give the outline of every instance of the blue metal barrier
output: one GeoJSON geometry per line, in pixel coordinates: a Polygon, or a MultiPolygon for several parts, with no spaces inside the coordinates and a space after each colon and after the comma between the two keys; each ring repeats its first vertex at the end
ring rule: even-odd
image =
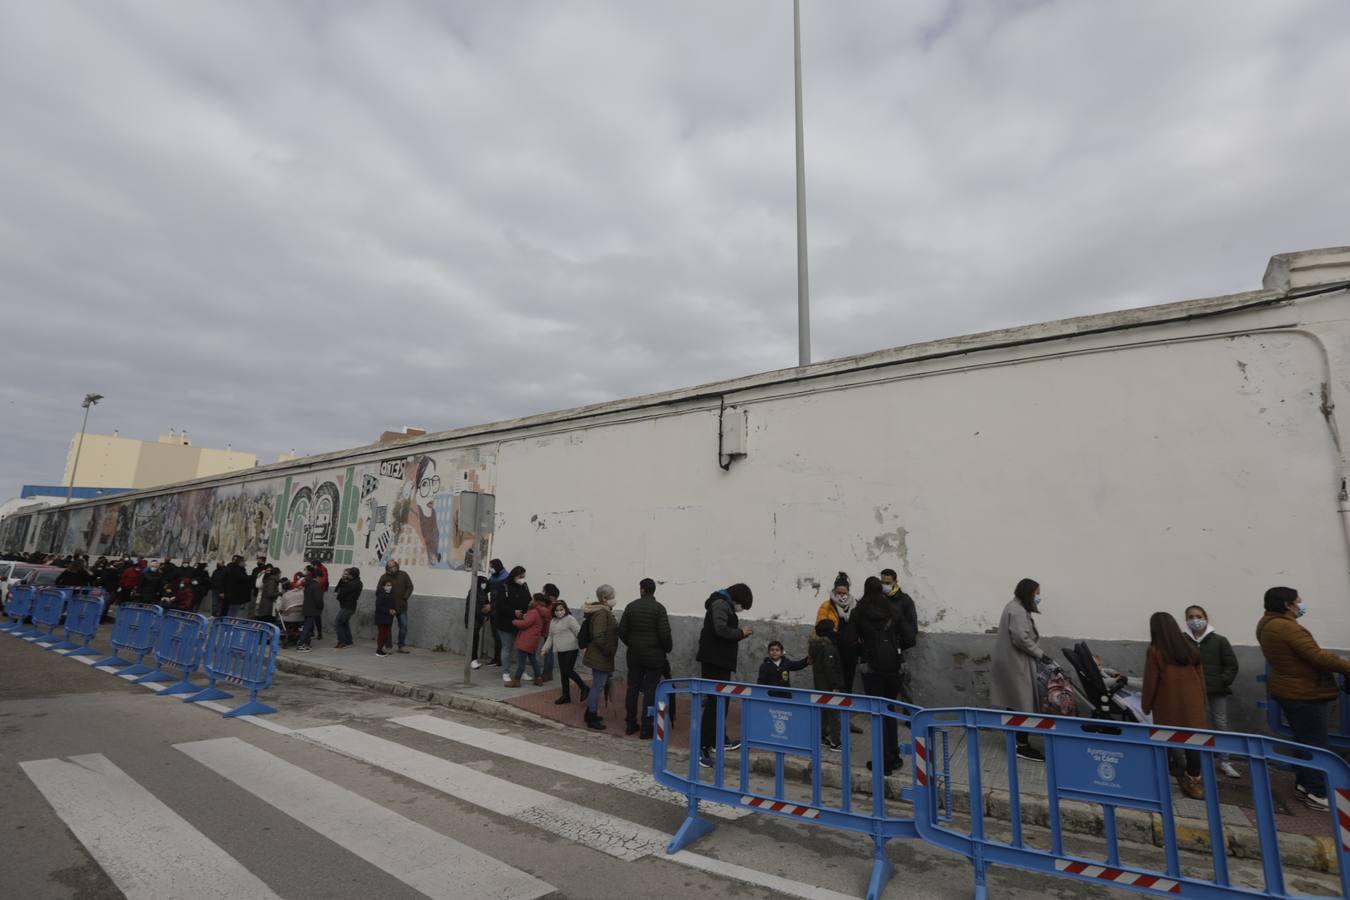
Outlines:
{"type": "Polygon", "coordinates": [[[220,617],[212,620],[206,639],[203,665],[208,677],[208,687],[184,699],[188,703],[230,698],[232,695],[216,687],[218,681],[247,688],[250,692],[249,701],[224,713],[225,717],[273,713],[275,709],[258,701],[257,695],[271,685],[280,644],[278,627],[271,623],[231,617],[220,617]]]}
{"type": "Polygon", "coordinates": [[[129,666],[119,674],[128,675],[140,675],[152,671],[150,667],[143,664],[143,658],[154,648],[164,611],[157,605],[134,603],[123,603],[116,606],[116,617],[110,641],[114,648],[113,654],[94,663],[94,668],[109,666],[129,666]],[[135,664],[117,655],[122,649],[136,654],[135,664]]]}
{"type": "MultiPolygon", "coordinates": [[[[1350,693],[1346,692],[1347,676],[1337,675],[1337,682],[1340,689],[1337,701],[1337,718],[1330,723],[1329,740],[1330,746],[1350,751],[1350,693]]],[[[1265,711],[1267,728],[1274,734],[1289,738],[1293,738],[1293,733],[1286,722],[1277,700],[1269,695],[1269,666],[1265,672],[1257,677],[1257,681],[1266,685],[1266,693],[1264,701],[1258,701],[1257,707],[1265,711]]]]}
{"type": "Polygon", "coordinates": [[[36,629],[24,624],[24,619],[30,617],[37,594],[37,587],[30,585],[14,585],[9,590],[6,603],[6,614],[12,620],[0,626],[0,630],[16,636],[25,636],[29,634],[36,633],[36,629]]]}
{"type": "Polygon", "coordinates": [[[168,695],[199,692],[201,688],[191,682],[190,677],[199,667],[208,626],[209,619],[203,614],[168,609],[164,613],[154,654],[156,661],[154,670],[136,679],[133,683],[155,683],[173,681],[174,677],[163,670],[166,665],[182,671],[182,679],[159,693],[168,695]]]}
{"type": "Polygon", "coordinates": [[[25,636],[26,640],[40,644],[53,644],[59,641],[55,634],[55,630],[61,623],[65,613],[66,605],[72,592],[69,588],[43,587],[39,589],[32,611],[32,620],[34,625],[46,629],[45,633],[36,628],[31,633],[25,636]]]}
{"type": "MultiPolygon", "coordinates": [[[[874,861],[868,899],[879,897],[893,871],[884,850],[889,839],[917,837],[913,815],[899,815],[888,809],[882,762],[884,758],[883,727],[888,721],[906,725],[918,708],[881,698],[705,680],[676,678],[659,683],[654,711],[653,776],[659,784],[688,796],[688,816],[666,851],[673,854],[712,830],[713,824],[698,814],[699,802],[715,802],[869,835],[874,841],[874,861]],[[850,750],[850,719],[856,715],[871,721],[869,755],[873,763],[871,799],[854,801],[850,750]],[[691,750],[687,767],[679,772],[669,765],[667,712],[675,696],[688,696],[691,750]],[[739,702],[742,718],[738,784],[727,786],[725,773],[727,702],[739,702]],[[699,755],[702,700],[716,703],[716,738],[713,743],[711,783],[702,782],[699,755]],[[810,766],[810,799],[790,798],[785,791],[784,765],[786,755],[807,758],[810,766]],[[773,787],[766,791],[751,785],[751,752],[773,753],[773,787]],[[822,755],[822,716],[832,713],[839,716],[839,754],[822,755]],[[823,795],[826,768],[839,770],[838,802],[823,795]]],[[[901,800],[909,800],[912,787],[901,788],[901,800]]],[[[901,743],[898,748],[902,758],[909,753],[909,745],[901,743]]]]}
{"type": "Polygon", "coordinates": [[[928,709],[913,716],[916,828],[922,840],[967,856],[975,868],[975,897],[987,898],[986,869],[992,863],[1155,895],[1182,895],[1195,898],[1300,897],[1287,889],[1280,856],[1268,765],[1286,764],[1319,770],[1326,776],[1330,803],[1329,824],[1344,894],[1350,897],[1350,764],[1327,751],[1266,737],[1086,719],[1022,715],[975,709],[928,709]],[[1245,757],[1249,763],[1265,885],[1259,890],[1231,882],[1214,766],[1218,755],[1245,757]],[[1169,775],[1169,751],[1194,751],[1200,754],[1212,860],[1212,878],[1202,877],[1196,866],[1181,867],[1169,775]],[[1018,734],[1043,736],[1050,836],[1048,850],[1027,845],[1023,837],[1015,741],[1018,734]],[[944,800],[936,789],[929,759],[934,741],[951,734],[964,738],[967,749],[969,824],[957,825],[943,810],[944,800]],[[1151,812],[1161,821],[1165,869],[1156,872],[1138,864],[1121,863],[1115,814],[1121,808],[1151,812]],[[1102,807],[1105,857],[1094,860],[1066,850],[1062,834],[1060,801],[1083,801],[1102,807]],[[982,798],[987,774],[1009,785],[1009,838],[987,834],[982,798]],[[1006,771],[984,772],[981,737],[991,736],[1002,745],[1007,759],[1006,771]]]}
{"type": "Polygon", "coordinates": [[[69,651],[66,656],[97,656],[98,652],[89,646],[99,627],[106,604],[106,593],[100,589],[74,589],[67,603],[65,622],[65,638],[47,649],[57,651],[69,651]],[[76,637],[81,638],[83,642],[77,643],[72,639],[76,637]]]}

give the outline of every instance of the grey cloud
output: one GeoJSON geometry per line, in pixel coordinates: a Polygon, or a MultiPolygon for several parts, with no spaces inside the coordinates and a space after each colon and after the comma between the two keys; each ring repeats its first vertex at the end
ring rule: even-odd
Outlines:
{"type": "MultiPolygon", "coordinates": [[[[0,8],[0,197],[0,289],[6,333],[0,499],[25,482],[57,481],[85,390],[107,394],[90,427],[149,437],[174,424],[208,445],[255,449],[266,462],[290,447],[313,453],[367,442],[387,426],[451,427],[791,365],[796,356],[790,7],[782,2],[702,3],[41,3],[0,8]]],[[[820,359],[991,327],[1254,287],[1270,252],[1346,243],[1343,214],[1350,190],[1341,174],[1350,125],[1339,113],[1350,74],[1350,9],[1333,1],[1231,6],[1225,4],[805,2],[803,12],[815,355],[820,359]]]]}

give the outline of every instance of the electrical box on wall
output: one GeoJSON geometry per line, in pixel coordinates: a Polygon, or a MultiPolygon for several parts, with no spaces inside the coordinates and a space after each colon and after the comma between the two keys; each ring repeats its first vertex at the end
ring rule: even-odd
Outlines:
{"type": "Polygon", "coordinates": [[[747,441],[748,423],[746,410],[734,407],[727,407],[721,414],[721,436],[720,445],[721,463],[725,468],[733,459],[744,458],[748,452],[747,441]]]}

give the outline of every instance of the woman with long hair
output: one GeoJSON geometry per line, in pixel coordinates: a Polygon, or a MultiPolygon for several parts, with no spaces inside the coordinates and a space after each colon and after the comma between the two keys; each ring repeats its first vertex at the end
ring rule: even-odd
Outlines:
{"type": "MultiPolygon", "coordinates": [[[[1037,713],[1037,663],[1050,664],[1051,658],[1039,647],[1039,632],[1031,616],[1039,614],[1041,601],[1039,582],[1025,577],[1016,585],[1013,598],[1005,606],[1001,614],[992,659],[990,678],[990,706],[1021,712],[1037,713]]],[[[1022,759],[1044,762],[1044,753],[1031,745],[1025,732],[1016,732],[1016,755],[1022,759]]]]}
{"type": "MultiPolygon", "coordinates": [[[[1204,729],[1209,727],[1204,672],[1200,654],[1193,642],[1185,637],[1175,619],[1169,612],[1154,612],[1149,621],[1150,645],[1147,652],[1141,706],[1144,712],[1152,716],[1154,724],[1204,729]]],[[[1202,800],[1204,793],[1201,778],[1201,762],[1199,751],[1186,750],[1184,769],[1176,764],[1175,752],[1173,766],[1179,788],[1188,797],[1202,800]]]]}

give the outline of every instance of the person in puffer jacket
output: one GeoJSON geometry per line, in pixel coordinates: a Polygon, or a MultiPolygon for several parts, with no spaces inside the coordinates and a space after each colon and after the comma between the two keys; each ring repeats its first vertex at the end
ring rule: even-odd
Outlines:
{"type": "MultiPolygon", "coordinates": [[[[1350,676],[1350,660],[1321,649],[1309,631],[1297,621],[1307,613],[1307,606],[1297,591],[1286,586],[1268,589],[1264,598],[1265,613],[1257,625],[1256,635],[1269,667],[1268,690],[1287,720],[1297,742],[1324,749],[1328,748],[1329,702],[1337,697],[1336,673],[1350,676]]],[[[1329,810],[1324,772],[1299,766],[1296,770],[1296,795],[1307,806],[1320,810],[1329,810]]]]}
{"type": "Polygon", "coordinates": [[[645,712],[653,707],[658,683],[669,666],[668,660],[673,644],[667,609],[655,598],[656,584],[653,579],[645,578],[639,583],[640,597],[626,606],[618,626],[619,639],[627,648],[628,678],[625,700],[626,734],[640,733],[640,739],[646,740],[652,738],[653,728],[652,717],[645,712]],[[639,692],[642,696],[642,716],[638,714],[639,692]]]}
{"type": "Polygon", "coordinates": [[[547,597],[536,593],[522,616],[513,620],[512,624],[516,630],[514,641],[517,657],[516,667],[512,679],[506,683],[507,687],[517,688],[521,686],[521,679],[528,660],[536,686],[544,684],[538,656],[538,650],[549,627],[549,622],[551,605],[547,597]]]}
{"type": "MultiPolygon", "coordinates": [[[[831,693],[846,691],[839,650],[836,644],[834,623],[827,618],[823,618],[815,624],[814,633],[808,641],[808,658],[811,662],[814,690],[831,693]]],[[[837,751],[841,748],[839,713],[827,707],[822,712],[822,743],[828,750],[837,751]]]]}
{"type": "MultiPolygon", "coordinates": [[[[706,679],[729,681],[737,666],[739,642],[754,634],[751,626],[740,626],[737,614],[738,610],[749,610],[753,601],[753,593],[747,584],[737,583],[725,589],[713,592],[705,602],[705,618],[699,640],[697,660],[701,665],[701,676],[706,679]]],[[[716,700],[710,696],[705,698],[700,729],[700,765],[710,769],[714,764],[710,752],[716,745],[716,700]]],[[[724,749],[731,750],[739,749],[741,743],[725,738],[724,749]]]]}
{"type": "Polygon", "coordinates": [[[589,641],[586,646],[583,661],[592,671],[593,681],[585,716],[586,725],[593,730],[605,730],[605,725],[598,713],[599,701],[614,670],[618,641],[618,626],[612,611],[615,595],[614,587],[606,584],[596,588],[596,601],[585,605],[583,609],[589,628],[589,641]]]}

